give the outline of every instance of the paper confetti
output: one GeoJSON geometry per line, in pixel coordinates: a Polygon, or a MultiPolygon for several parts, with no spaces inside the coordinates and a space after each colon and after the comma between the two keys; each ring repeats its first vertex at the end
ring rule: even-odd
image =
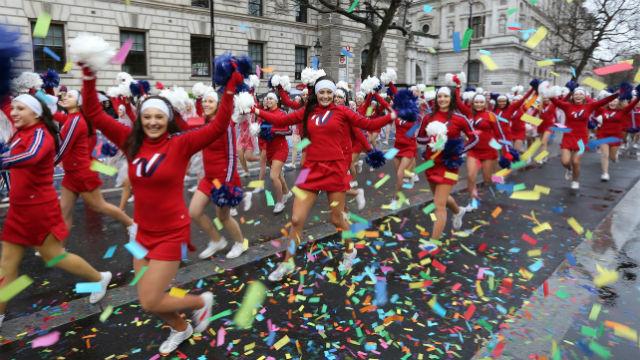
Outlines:
{"type": "Polygon", "coordinates": [[[522,121],[532,124],[532,125],[537,127],[538,126],[542,123],[543,120],[537,117],[524,113],[521,118],[522,121]]]}
{"type": "Polygon", "coordinates": [[[148,268],[148,266],[143,266],[140,270],[136,275],[129,285],[129,286],[133,286],[137,284],[147,270],[148,268]]]}
{"type": "Polygon", "coordinates": [[[128,38],[122,45],[120,49],[116,55],[111,59],[111,63],[114,64],[120,65],[124,63],[128,54],[131,49],[133,45],[133,38],[128,38]]]}
{"type": "Polygon", "coordinates": [[[594,73],[599,76],[603,76],[615,73],[633,70],[633,65],[627,62],[622,62],[620,63],[619,63],[594,69],[593,70],[594,73]]]}
{"type": "Polygon", "coordinates": [[[110,259],[114,254],[116,250],[118,245],[113,245],[108,248],[103,257],[103,259],[110,259]]]}
{"type": "Polygon", "coordinates": [[[574,217],[570,217],[567,221],[567,222],[572,229],[579,235],[581,235],[584,233],[584,229],[578,222],[574,217]]]}
{"type": "Polygon", "coordinates": [[[54,331],[50,333],[36,338],[32,341],[31,347],[34,348],[44,347],[48,347],[58,342],[60,338],[60,332],[58,331],[54,331]]]}
{"type": "Polygon", "coordinates": [[[301,151],[311,144],[310,140],[307,138],[302,138],[296,145],[296,147],[298,151],[301,151]]]}
{"type": "Polygon", "coordinates": [[[75,288],[75,292],[78,293],[91,293],[98,292],[102,291],[102,287],[100,283],[101,282],[82,282],[80,283],[76,283],[75,288]]]}
{"type": "Polygon", "coordinates": [[[479,58],[487,69],[487,70],[492,71],[493,71],[499,68],[498,67],[497,65],[491,57],[487,55],[480,55],[479,58]]]}
{"type": "Polygon", "coordinates": [[[454,32],[453,35],[453,48],[454,52],[461,52],[461,44],[460,33],[458,32],[454,32]]]}
{"type": "Polygon", "coordinates": [[[46,263],[46,267],[53,267],[65,258],[68,254],[69,253],[65,252],[57,256],[50,260],[46,263]]]}
{"type": "Polygon", "coordinates": [[[600,91],[605,89],[607,86],[606,84],[591,77],[587,77],[582,81],[583,85],[585,85],[591,87],[596,90],[600,91]]]}
{"type": "MultiPolygon", "coordinates": [[[[239,310],[235,314],[233,321],[239,329],[247,329],[251,327],[255,318],[254,314],[262,304],[266,296],[266,289],[265,285],[258,281],[253,281],[248,287],[239,310]]],[[[292,243],[296,243],[292,241],[292,243]]]]}
{"type": "Polygon", "coordinates": [[[467,48],[471,45],[470,44],[473,34],[473,29],[469,28],[467,28],[464,33],[462,43],[462,48],[467,48]]]}
{"type": "Polygon", "coordinates": [[[43,52],[56,61],[61,61],[61,57],[48,47],[44,46],[46,47],[43,47],[43,52]]]}
{"type": "Polygon", "coordinates": [[[90,168],[92,171],[97,172],[104,174],[108,176],[113,176],[117,174],[118,170],[116,167],[110,166],[103,163],[99,161],[94,159],[91,163],[90,168]]]}
{"type": "Polygon", "coordinates": [[[544,26],[540,26],[537,30],[534,35],[530,37],[528,41],[524,44],[528,47],[532,49],[536,48],[543,39],[547,36],[548,32],[548,31],[544,26]]]}
{"type": "Polygon", "coordinates": [[[134,240],[135,241],[130,241],[126,244],[124,245],[127,250],[137,259],[142,259],[147,255],[148,251],[148,250],[141,245],[136,241],[134,240]]]}
{"type": "Polygon", "coordinates": [[[112,305],[108,305],[103,311],[99,317],[99,321],[103,323],[110,317],[113,312],[114,308],[112,305]]]}
{"type": "Polygon", "coordinates": [[[254,188],[252,189],[260,188],[264,188],[264,180],[253,180],[246,186],[249,188],[254,188]]]}
{"type": "Polygon", "coordinates": [[[352,13],[355,10],[359,3],[359,0],[354,0],[354,1],[351,5],[347,10],[348,13],[352,13]]]}
{"type": "Polygon", "coordinates": [[[188,289],[184,289],[173,287],[172,286],[169,292],[169,295],[173,297],[180,298],[184,298],[189,291],[188,289]]]}
{"type": "Polygon", "coordinates": [[[34,38],[46,38],[50,25],[52,18],[49,14],[45,12],[41,12],[38,16],[33,30],[33,34],[32,34],[34,38]]]}
{"type": "Polygon", "coordinates": [[[307,195],[304,190],[301,189],[296,186],[294,186],[291,190],[295,196],[301,200],[302,200],[306,199],[307,195]]]}
{"type": "Polygon", "coordinates": [[[6,302],[21,292],[34,282],[28,275],[22,275],[10,283],[0,290],[0,302],[6,302]]]}

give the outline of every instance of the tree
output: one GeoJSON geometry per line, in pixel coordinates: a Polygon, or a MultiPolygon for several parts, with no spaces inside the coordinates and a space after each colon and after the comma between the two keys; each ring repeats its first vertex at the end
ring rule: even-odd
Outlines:
{"type": "Polygon", "coordinates": [[[380,51],[385,36],[389,30],[398,30],[405,36],[409,35],[408,23],[406,20],[406,13],[407,9],[411,4],[411,0],[389,0],[385,1],[371,0],[366,0],[358,5],[351,11],[352,2],[336,0],[294,0],[297,4],[314,10],[320,13],[336,13],[356,22],[364,25],[371,33],[371,39],[369,43],[369,50],[365,65],[363,69],[363,76],[373,75],[375,63],[380,55],[380,51]],[[404,7],[403,19],[401,24],[396,20],[402,7],[404,7]]]}
{"type": "Polygon", "coordinates": [[[558,53],[564,62],[575,69],[575,77],[578,78],[590,62],[603,63],[609,63],[622,56],[628,56],[635,52],[638,44],[637,37],[640,26],[640,16],[636,13],[640,7],[640,0],[574,0],[573,2],[557,1],[554,9],[549,16],[552,24],[552,31],[559,43],[558,53]]]}

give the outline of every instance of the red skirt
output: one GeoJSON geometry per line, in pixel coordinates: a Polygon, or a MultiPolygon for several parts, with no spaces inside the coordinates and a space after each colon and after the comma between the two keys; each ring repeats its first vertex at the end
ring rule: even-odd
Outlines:
{"type": "Polygon", "coordinates": [[[442,162],[436,162],[434,166],[424,171],[428,182],[438,184],[442,184],[455,185],[458,181],[445,177],[445,173],[451,173],[457,175],[459,170],[447,169],[442,162]]]}
{"type": "Polygon", "coordinates": [[[586,149],[588,139],[588,134],[580,135],[569,132],[564,134],[562,140],[561,145],[561,149],[565,149],[571,151],[576,151],[576,152],[580,150],[578,142],[581,138],[586,149]]]}
{"type": "Polygon", "coordinates": [[[306,159],[303,168],[305,169],[309,169],[309,174],[303,183],[296,185],[300,188],[308,191],[319,192],[317,191],[334,192],[344,192],[350,189],[349,182],[351,177],[346,174],[347,168],[348,170],[347,162],[343,160],[323,161],[317,161],[306,159]]]}
{"type": "Polygon", "coordinates": [[[88,169],[85,170],[65,172],[62,182],[62,186],[71,191],[75,193],[79,193],[90,192],[102,186],[102,182],[97,172],[92,171],[88,169]]]}
{"type": "Polygon", "coordinates": [[[258,142],[259,150],[264,150],[266,151],[268,143],[269,142],[265,140],[260,137],[258,137],[258,142]]]}
{"type": "MultiPolygon", "coordinates": [[[[197,189],[208,196],[210,195],[214,187],[213,183],[214,179],[218,179],[222,185],[224,182],[225,176],[223,175],[218,177],[208,177],[202,178],[198,184],[198,188],[197,189]]],[[[241,180],[236,170],[234,173],[229,184],[232,186],[236,186],[241,187],[241,180]]]]}
{"type": "Polygon", "coordinates": [[[516,129],[512,128],[512,137],[513,141],[518,140],[522,140],[523,142],[526,138],[526,128],[519,129],[521,128],[516,129]]]}
{"type": "Polygon", "coordinates": [[[417,146],[415,143],[412,147],[412,145],[396,147],[399,151],[398,152],[395,156],[395,158],[399,159],[405,157],[403,158],[408,158],[412,159],[415,158],[417,151],[417,146]]]}
{"type": "Polygon", "coordinates": [[[285,163],[287,160],[289,148],[288,150],[288,142],[284,136],[275,136],[274,139],[267,143],[267,148],[266,146],[267,154],[267,161],[270,162],[276,160],[285,163]]]}
{"type": "Polygon", "coordinates": [[[612,147],[618,147],[622,145],[622,140],[625,136],[624,132],[600,128],[596,135],[597,139],[601,139],[611,137],[615,137],[621,139],[621,141],[606,144],[612,147]]]}
{"type": "Polygon", "coordinates": [[[2,235],[2,240],[7,242],[24,246],[29,246],[33,247],[42,245],[48,234],[52,234],[57,240],[62,241],[70,234],[63,220],[60,208],[59,201],[55,199],[56,200],[38,204],[26,204],[20,205],[14,204],[10,204],[3,228],[2,235]]]}
{"type": "Polygon", "coordinates": [[[476,147],[473,148],[469,150],[468,155],[477,159],[481,161],[488,160],[497,160],[498,158],[498,152],[497,150],[490,147],[480,149],[476,147]]]}
{"type": "Polygon", "coordinates": [[[138,243],[149,251],[145,258],[149,259],[167,261],[180,261],[182,258],[182,249],[186,247],[190,252],[196,249],[190,244],[190,223],[185,226],[180,228],[162,231],[149,231],[139,228],[136,239],[138,243]]]}
{"type": "Polygon", "coordinates": [[[547,131],[552,132],[548,129],[554,125],[553,121],[543,121],[538,127],[538,134],[541,135],[542,135],[547,131]]]}

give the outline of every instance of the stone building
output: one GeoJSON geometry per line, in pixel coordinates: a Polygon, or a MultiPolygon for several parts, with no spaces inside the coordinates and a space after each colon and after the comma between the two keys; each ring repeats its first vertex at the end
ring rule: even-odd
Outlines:
{"type": "MultiPolygon", "coordinates": [[[[46,1],[25,0],[0,0],[0,23],[18,27],[23,35],[22,41],[30,47],[17,63],[20,69],[41,72],[52,66],[61,72],[66,63],[66,44],[82,31],[101,35],[116,48],[128,39],[133,39],[133,46],[124,65],[111,65],[99,74],[99,87],[114,86],[116,74],[121,71],[129,72],[136,78],[172,85],[190,87],[194,82],[210,80],[210,17],[209,0],[65,0],[46,1]],[[51,14],[52,22],[46,39],[32,38],[31,33],[37,17],[44,12],[51,14]],[[61,58],[58,62],[42,50],[46,47],[61,58]]],[[[369,31],[362,25],[335,14],[319,14],[309,9],[300,9],[296,0],[214,0],[214,46],[216,56],[228,50],[238,54],[249,54],[261,68],[298,79],[302,68],[310,66],[316,54],[321,65],[334,79],[355,83],[361,76],[361,67],[368,51],[369,31]],[[350,49],[353,57],[340,57],[342,47],[350,49]]],[[[429,1],[432,11],[424,12],[425,1],[413,1],[399,11],[397,22],[410,21],[411,36],[405,37],[397,30],[388,31],[376,66],[378,74],[388,67],[397,68],[400,82],[436,84],[443,82],[445,73],[466,69],[466,53],[453,52],[451,36],[454,31],[464,32],[468,17],[468,1],[429,1]]],[[[470,82],[488,84],[497,90],[505,90],[515,84],[525,82],[532,76],[549,77],[548,69],[535,68],[535,61],[546,57],[550,44],[546,42],[532,53],[515,31],[506,30],[507,23],[519,21],[524,29],[545,23],[543,11],[522,0],[476,0],[473,4],[473,27],[476,31],[472,44],[470,82]],[[489,50],[500,69],[493,72],[485,71],[477,59],[478,49],[489,50]],[[507,17],[506,11],[514,7],[518,9],[514,16],[507,17]]],[[[69,74],[62,74],[62,83],[74,87],[80,84],[79,70],[75,67],[69,74]]]]}

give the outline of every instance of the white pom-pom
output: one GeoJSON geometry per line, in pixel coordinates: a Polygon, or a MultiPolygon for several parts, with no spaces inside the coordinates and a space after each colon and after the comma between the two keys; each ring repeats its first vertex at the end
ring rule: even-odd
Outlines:
{"type": "Polygon", "coordinates": [[[605,90],[601,90],[597,96],[598,100],[602,99],[611,95],[612,94],[605,90]]]}
{"type": "Polygon", "coordinates": [[[193,97],[200,98],[208,91],[209,88],[210,87],[201,82],[200,82],[193,84],[192,90],[193,97]]]}
{"type": "Polygon", "coordinates": [[[511,91],[516,95],[521,94],[523,91],[524,93],[524,87],[521,85],[517,85],[513,87],[512,87],[511,91]]]}
{"type": "Polygon", "coordinates": [[[250,113],[252,108],[255,106],[254,97],[250,93],[246,92],[241,92],[234,96],[234,104],[236,109],[238,110],[239,114],[245,114],[250,113]]]}
{"type": "Polygon", "coordinates": [[[130,97],[132,96],[132,94],[128,83],[122,83],[118,86],[121,96],[130,97]]]}
{"type": "Polygon", "coordinates": [[[361,91],[367,94],[376,92],[376,89],[378,89],[380,85],[380,81],[377,77],[373,76],[369,76],[362,82],[361,87],[361,91]]]}
{"type": "Polygon", "coordinates": [[[214,87],[207,87],[207,89],[202,96],[203,100],[207,98],[211,98],[216,102],[220,101],[219,100],[219,97],[217,92],[212,88],[214,87]]]}
{"type": "Polygon", "coordinates": [[[32,72],[23,72],[16,78],[12,80],[12,84],[13,91],[20,94],[23,93],[28,93],[32,89],[36,90],[41,88],[43,84],[43,81],[39,74],[32,72]]]}
{"type": "Polygon", "coordinates": [[[436,98],[436,92],[435,90],[431,90],[429,91],[425,91],[424,94],[425,100],[430,101],[436,98]]]}
{"type": "Polygon", "coordinates": [[[99,70],[105,67],[113,57],[115,53],[110,44],[106,42],[103,38],[98,36],[84,33],[82,33],[75,38],[69,41],[69,55],[73,62],[80,62],[84,63],[94,70],[99,70]]]}
{"type": "Polygon", "coordinates": [[[129,74],[125,72],[121,72],[117,74],[116,79],[119,84],[122,83],[126,84],[128,86],[134,80],[132,76],[129,74]]]}
{"type": "Polygon", "coordinates": [[[250,74],[248,80],[248,84],[251,89],[256,89],[259,87],[260,83],[260,79],[257,75],[253,74],[250,74]]]}
{"type": "Polygon", "coordinates": [[[450,86],[456,86],[456,84],[453,80],[454,74],[450,73],[446,73],[445,76],[445,85],[450,86]]]}
{"type": "Polygon", "coordinates": [[[467,81],[466,74],[465,72],[461,72],[457,74],[458,78],[459,79],[461,83],[466,83],[467,81]]]}
{"type": "Polygon", "coordinates": [[[285,75],[280,77],[280,84],[284,90],[288,92],[291,88],[291,82],[289,77],[285,75]]]}
{"type": "Polygon", "coordinates": [[[397,80],[397,74],[394,68],[387,68],[386,71],[381,74],[380,79],[380,80],[383,84],[387,85],[392,82],[396,82],[397,80]]]}
{"type": "Polygon", "coordinates": [[[349,86],[347,82],[343,81],[339,81],[336,83],[336,87],[339,88],[341,88],[348,91],[349,90],[349,86]]]}
{"type": "Polygon", "coordinates": [[[275,88],[281,85],[281,79],[280,75],[276,74],[275,74],[270,78],[271,86],[275,88]]]}
{"type": "Polygon", "coordinates": [[[475,92],[478,94],[484,94],[484,89],[480,87],[478,87],[475,92]]]}
{"type": "Polygon", "coordinates": [[[476,92],[474,91],[466,91],[462,93],[462,99],[465,101],[471,101],[476,94],[476,92]]]}
{"type": "Polygon", "coordinates": [[[314,83],[320,78],[326,76],[326,72],[322,69],[319,69],[319,71],[318,69],[314,75],[313,82],[314,83]]]}
{"type": "Polygon", "coordinates": [[[172,87],[174,88],[162,90],[160,93],[160,96],[165,97],[179,113],[186,113],[188,107],[191,102],[188,94],[183,88],[179,87],[172,87]]]}
{"type": "Polygon", "coordinates": [[[571,91],[570,89],[566,87],[562,87],[560,92],[561,96],[567,96],[571,91]]]}
{"type": "Polygon", "coordinates": [[[551,84],[547,81],[542,81],[538,86],[538,94],[544,96],[544,94],[548,92],[551,86],[551,84]]]}
{"type": "Polygon", "coordinates": [[[119,87],[112,87],[108,88],[107,92],[106,92],[108,96],[112,98],[116,98],[120,96],[120,92],[119,87]]]}
{"type": "Polygon", "coordinates": [[[314,74],[317,71],[309,67],[306,67],[301,73],[301,81],[306,84],[309,85],[313,84],[314,80],[314,74]]]}
{"type": "Polygon", "coordinates": [[[447,140],[447,127],[444,123],[437,121],[433,121],[428,124],[426,130],[427,134],[430,139],[428,146],[434,151],[438,151],[443,149],[447,140]]]}
{"type": "Polygon", "coordinates": [[[260,132],[260,125],[257,123],[251,123],[249,127],[249,131],[252,136],[257,136],[260,132]]]}

